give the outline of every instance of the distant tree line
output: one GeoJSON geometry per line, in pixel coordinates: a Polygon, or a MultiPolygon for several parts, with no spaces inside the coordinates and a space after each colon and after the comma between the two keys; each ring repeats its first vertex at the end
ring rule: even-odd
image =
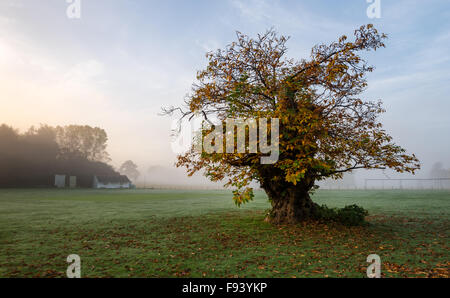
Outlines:
{"type": "Polygon", "coordinates": [[[111,160],[106,150],[108,137],[103,129],[97,127],[74,125],[54,127],[42,124],[39,128],[32,127],[27,131],[23,133],[3,123],[0,127],[0,187],[46,187],[54,185],[54,174],[61,174],[77,176],[77,186],[91,187],[93,175],[115,175],[119,174],[107,163],[111,160]]]}
{"type": "Polygon", "coordinates": [[[121,166],[118,171],[122,174],[125,175],[133,181],[135,182],[138,178],[140,175],[140,173],[137,168],[139,167],[132,161],[130,160],[126,160],[121,166]]]}

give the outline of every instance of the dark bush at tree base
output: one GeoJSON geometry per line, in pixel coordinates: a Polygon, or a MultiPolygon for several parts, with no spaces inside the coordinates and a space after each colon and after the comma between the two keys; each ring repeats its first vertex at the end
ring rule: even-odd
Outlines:
{"type": "Polygon", "coordinates": [[[366,224],[365,218],[368,214],[367,210],[359,206],[355,205],[348,205],[341,209],[337,208],[330,208],[325,205],[320,205],[322,206],[317,206],[316,211],[316,219],[320,220],[329,221],[333,221],[341,223],[348,226],[356,226],[366,224]]]}

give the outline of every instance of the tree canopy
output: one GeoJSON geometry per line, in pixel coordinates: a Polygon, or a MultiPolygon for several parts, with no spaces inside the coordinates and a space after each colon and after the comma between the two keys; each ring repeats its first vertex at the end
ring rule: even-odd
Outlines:
{"type": "Polygon", "coordinates": [[[60,126],[56,127],[56,139],[59,145],[62,157],[77,156],[87,159],[91,161],[104,162],[110,161],[109,155],[106,150],[108,137],[104,129],[97,127],[93,127],[86,125],[70,125],[62,127],[60,126]]]}

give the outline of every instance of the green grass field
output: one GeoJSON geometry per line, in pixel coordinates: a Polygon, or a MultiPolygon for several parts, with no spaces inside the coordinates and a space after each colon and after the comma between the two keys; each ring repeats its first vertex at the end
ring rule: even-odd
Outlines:
{"type": "Polygon", "coordinates": [[[382,274],[388,277],[449,277],[450,191],[319,191],[312,197],[315,202],[333,207],[341,207],[355,203],[369,210],[369,227],[347,227],[337,224],[307,223],[296,226],[273,226],[263,221],[265,211],[269,206],[265,194],[258,191],[254,201],[240,208],[233,204],[230,192],[222,191],[105,190],[12,190],[0,190],[0,277],[64,277],[67,266],[66,259],[69,254],[78,254],[81,258],[82,277],[364,277],[367,266],[366,257],[373,252],[381,256],[382,274]]]}

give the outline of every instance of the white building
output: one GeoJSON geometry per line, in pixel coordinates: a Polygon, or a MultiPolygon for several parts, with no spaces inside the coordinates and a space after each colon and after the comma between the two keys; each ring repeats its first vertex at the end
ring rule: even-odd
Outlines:
{"type": "Polygon", "coordinates": [[[66,184],[65,182],[66,178],[66,175],[61,175],[57,174],[56,176],[55,174],[55,181],[54,186],[58,188],[64,188],[66,184]]]}
{"type": "Polygon", "coordinates": [[[94,188],[119,189],[117,188],[131,188],[131,182],[126,175],[118,175],[116,176],[94,176],[93,187],[94,188]]]}

